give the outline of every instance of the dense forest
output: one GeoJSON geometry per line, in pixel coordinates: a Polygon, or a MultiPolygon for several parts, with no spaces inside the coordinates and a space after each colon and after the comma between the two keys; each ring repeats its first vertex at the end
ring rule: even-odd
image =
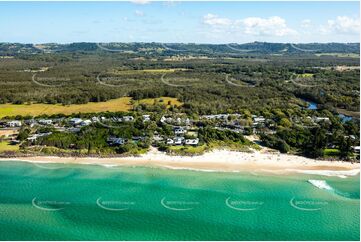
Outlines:
{"type": "MultiPolygon", "coordinates": [[[[236,52],[233,45],[201,45],[202,51],[212,49],[212,54],[189,53],[161,48],[156,44],[119,44],[111,47],[115,50],[125,46],[133,51],[111,52],[109,46],[105,49],[99,48],[100,44],[84,43],[61,45],[51,44],[36,48],[32,45],[1,44],[0,75],[0,103],[23,103],[32,102],[69,104],[105,101],[123,96],[130,96],[136,99],[164,96],[176,97],[185,103],[184,107],[189,111],[201,113],[217,113],[231,110],[236,111],[252,106],[253,109],[283,107],[291,107],[300,103],[299,98],[308,99],[330,109],[340,108],[352,111],[359,111],[359,79],[358,58],[346,56],[324,55],[300,51],[296,53],[286,52],[281,55],[275,54],[281,47],[286,48],[287,44],[254,43],[242,45],[243,47],[256,46],[256,53],[244,52],[236,52]],[[341,69],[345,65],[345,70],[341,69]]],[[[347,51],[354,54],[358,51],[358,44],[311,44],[301,47],[322,49],[335,53],[347,51]]],[[[184,45],[190,48],[194,45],[184,45]]]]}

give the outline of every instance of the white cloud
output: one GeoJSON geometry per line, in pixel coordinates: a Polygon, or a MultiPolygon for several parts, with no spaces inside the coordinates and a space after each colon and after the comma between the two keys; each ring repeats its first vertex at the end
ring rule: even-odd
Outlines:
{"type": "Polygon", "coordinates": [[[288,35],[294,35],[298,32],[288,27],[285,20],[283,18],[276,16],[267,18],[251,17],[235,20],[230,20],[232,19],[218,17],[217,15],[212,14],[208,14],[203,17],[203,23],[218,29],[218,32],[222,26],[223,30],[227,32],[237,32],[241,31],[245,34],[251,35],[262,36],[276,36],[280,37],[288,35]]]}
{"type": "Polygon", "coordinates": [[[301,26],[303,28],[309,28],[311,24],[311,20],[309,19],[304,19],[303,21],[302,19],[301,26]]]}
{"type": "Polygon", "coordinates": [[[208,24],[206,25],[217,26],[228,26],[232,24],[232,21],[229,19],[225,18],[221,18],[216,15],[212,14],[209,13],[203,17],[203,23],[208,24]]]}
{"type": "Polygon", "coordinates": [[[324,33],[329,33],[348,34],[358,34],[360,31],[360,19],[356,18],[351,18],[347,16],[338,16],[336,19],[327,21],[327,25],[323,26],[321,26],[321,31],[324,33]]]}
{"type": "Polygon", "coordinates": [[[288,27],[287,26],[286,22],[283,18],[276,16],[268,18],[251,17],[240,20],[240,22],[244,27],[244,31],[246,34],[257,35],[272,35],[281,37],[283,36],[296,34],[298,32],[288,27]]]}
{"type": "Polygon", "coordinates": [[[135,4],[141,4],[142,5],[147,4],[151,2],[150,0],[131,0],[130,2],[134,3],[135,4]]]}
{"type": "Polygon", "coordinates": [[[139,10],[135,10],[134,14],[138,16],[144,16],[144,12],[139,10]]]}
{"type": "Polygon", "coordinates": [[[173,0],[169,0],[167,1],[163,1],[163,5],[169,7],[173,7],[177,5],[178,4],[180,4],[180,2],[173,0]]]}

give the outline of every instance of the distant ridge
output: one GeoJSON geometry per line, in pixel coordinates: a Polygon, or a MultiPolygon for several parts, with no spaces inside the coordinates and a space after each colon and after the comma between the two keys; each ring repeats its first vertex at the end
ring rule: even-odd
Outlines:
{"type": "Polygon", "coordinates": [[[88,52],[107,51],[134,53],[149,53],[153,52],[170,54],[174,52],[181,53],[208,54],[226,53],[241,54],[251,53],[270,54],[295,54],[340,53],[351,53],[360,54],[360,43],[280,43],[258,42],[239,44],[235,43],[223,44],[206,44],[184,43],[166,43],[152,42],[148,43],[140,42],[127,43],[115,42],[105,43],[83,42],[76,42],[78,43],[60,44],[53,43],[35,44],[7,43],[0,43],[0,51],[1,55],[29,54],[57,52],[65,52],[84,51],[88,52]]]}

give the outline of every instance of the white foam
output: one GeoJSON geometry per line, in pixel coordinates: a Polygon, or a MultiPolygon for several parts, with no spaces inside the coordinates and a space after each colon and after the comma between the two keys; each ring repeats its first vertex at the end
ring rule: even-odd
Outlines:
{"type": "Polygon", "coordinates": [[[110,168],[117,167],[120,165],[114,164],[98,164],[104,167],[110,168]]]}
{"type": "Polygon", "coordinates": [[[316,187],[320,189],[330,190],[334,190],[333,189],[325,180],[311,180],[313,179],[307,181],[316,187]]]}
{"type": "Polygon", "coordinates": [[[286,169],[286,170],[295,172],[300,173],[313,175],[332,176],[336,176],[342,178],[346,178],[349,176],[354,176],[359,174],[361,170],[357,169],[347,170],[340,171],[334,170],[311,170],[293,169],[286,169]]]}

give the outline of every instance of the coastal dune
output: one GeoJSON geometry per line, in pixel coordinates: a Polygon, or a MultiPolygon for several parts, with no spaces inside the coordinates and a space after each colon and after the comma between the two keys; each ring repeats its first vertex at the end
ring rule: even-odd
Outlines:
{"type": "Polygon", "coordinates": [[[44,156],[39,156],[19,158],[14,159],[4,158],[0,160],[11,160],[24,161],[34,163],[51,163],[74,164],[86,164],[101,165],[109,167],[118,166],[122,166],[133,167],[138,166],[153,167],[175,169],[183,169],[213,172],[240,172],[263,173],[285,174],[298,173],[331,176],[337,176],[342,178],[359,174],[361,164],[341,161],[316,160],[300,156],[267,152],[257,151],[250,153],[225,150],[214,150],[199,156],[172,156],[153,148],[147,153],[139,156],[123,157],[102,158],[88,157],[66,157],[44,156]]]}

